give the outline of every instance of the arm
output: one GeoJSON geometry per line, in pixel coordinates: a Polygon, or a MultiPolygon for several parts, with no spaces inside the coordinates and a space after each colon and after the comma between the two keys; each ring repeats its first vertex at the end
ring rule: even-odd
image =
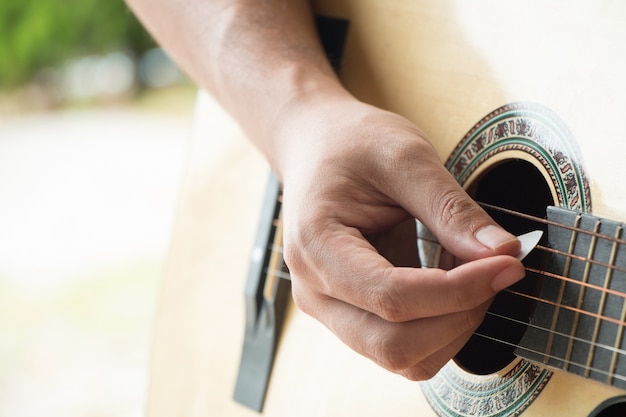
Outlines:
{"type": "Polygon", "coordinates": [[[308,3],[303,0],[228,1],[172,0],[127,0],[149,30],[198,84],[212,93],[237,120],[268,160],[283,183],[285,259],[291,270],[294,301],[304,311],[322,322],[350,347],[384,367],[412,379],[429,378],[462,347],[480,323],[492,298],[497,292],[524,276],[523,265],[511,256],[519,251],[519,241],[498,227],[490,217],[466,195],[441,164],[432,146],[416,126],[399,116],[357,101],[342,87],[326,61],[315,32],[308,3]],[[421,218],[455,259],[469,262],[452,269],[422,269],[394,266],[373,242],[400,223],[410,218],[421,218]]]}
{"type": "Polygon", "coordinates": [[[199,85],[213,94],[236,119],[270,161],[279,176],[282,172],[278,157],[274,157],[284,144],[278,143],[272,130],[287,116],[285,112],[298,102],[318,98],[322,101],[328,94],[347,95],[330,67],[320,46],[308,2],[301,0],[242,1],[222,0],[205,1],[189,0],[127,0],[129,4],[158,41],[189,75],[199,85]]]}

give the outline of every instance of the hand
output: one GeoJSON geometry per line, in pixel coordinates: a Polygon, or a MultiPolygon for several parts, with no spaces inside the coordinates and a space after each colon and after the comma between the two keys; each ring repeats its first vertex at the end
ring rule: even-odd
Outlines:
{"type": "Polygon", "coordinates": [[[435,151],[419,129],[404,118],[359,102],[350,97],[340,96],[297,107],[283,120],[289,120],[275,133],[283,146],[278,164],[284,187],[283,202],[285,259],[291,271],[294,300],[298,307],[324,324],[351,348],[385,368],[415,381],[430,378],[458,352],[481,322],[494,294],[524,277],[524,267],[513,257],[520,250],[517,239],[497,226],[485,212],[471,200],[441,164],[435,151]],[[374,246],[395,226],[417,217],[434,233],[460,266],[447,270],[395,266],[381,254],[384,248],[374,246]]]}
{"type": "Polygon", "coordinates": [[[352,348],[386,368],[414,380],[430,377],[461,348],[481,320],[493,295],[524,276],[523,266],[513,257],[519,250],[519,241],[498,227],[463,191],[442,166],[433,148],[415,126],[401,117],[358,102],[344,91],[326,58],[314,26],[309,1],[294,1],[231,2],[190,0],[183,3],[160,0],[127,0],[161,43],[197,83],[212,92],[241,125],[283,181],[285,259],[291,270],[294,298],[299,307],[326,325],[352,348]],[[384,242],[395,225],[419,217],[451,254],[467,263],[452,269],[422,269],[394,266],[374,243],[384,242]]]}

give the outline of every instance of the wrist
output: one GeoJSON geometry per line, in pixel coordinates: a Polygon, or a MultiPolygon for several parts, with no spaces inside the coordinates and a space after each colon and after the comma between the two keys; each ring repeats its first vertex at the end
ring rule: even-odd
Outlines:
{"type": "Polygon", "coordinates": [[[314,146],[317,146],[324,136],[322,132],[323,126],[329,123],[334,109],[338,109],[348,103],[358,101],[346,91],[332,72],[314,71],[299,64],[281,71],[272,87],[269,82],[266,86],[266,91],[256,105],[258,113],[247,114],[255,119],[250,124],[249,136],[265,156],[281,180],[290,162],[304,154],[314,146]]]}

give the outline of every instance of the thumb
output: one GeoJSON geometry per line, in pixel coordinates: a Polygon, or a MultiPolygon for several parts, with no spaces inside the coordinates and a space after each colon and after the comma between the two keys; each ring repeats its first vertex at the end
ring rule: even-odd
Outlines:
{"type": "Polygon", "coordinates": [[[468,261],[498,255],[518,255],[521,246],[517,238],[500,227],[462,188],[441,162],[435,149],[419,129],[400,130],[407,135],[395,135],[393,143],[385,142],[384,157],[379,160],[382,164],[372,171],[372,176],[384,193],[429,228],[443,246],[456,257],[468,261]]]}
{"type": "Polygon", "coordinates": [[[418,217],[430,230],[447,250],[457,257],[464,260],[473,260],[496,255],[509,255],[514,256],[519,253],[521,244],[515,236],[505,230],[499,225],[463,190],[449,173],[445,170],[445,174],[441,174],[441,180],[431,184],[431,187],[424,190],[424,195],[428,198],[429,204],[422,204],[416,209],[418,217]]]}
{"type": "Polygon", "coordinates": [[[403,175],[395,177],[395,181],[388,181],[395,186],[388,188],[392,198],[399,203],[410,213],[424,224],[437,238],[446,250],[458,258],[467,261],[498,255],[518,255],[521,246],[517,238],[500,227],[463,189],[442,164],[432,148],[422,149],[418,163],[413,162],[405,165],[406,170],[403,175]]]}

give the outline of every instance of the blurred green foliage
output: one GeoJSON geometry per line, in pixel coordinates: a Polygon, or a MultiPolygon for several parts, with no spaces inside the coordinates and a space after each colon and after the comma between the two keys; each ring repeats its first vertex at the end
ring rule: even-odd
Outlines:
{"type": "Polygon", "coordinates": [[[39,69],[58,65],[70,58],[90,54],[108,52],[121,49],[138,54],[154,46],[154,43],[122,0],[0,0],[0,89],[12,89],[32,79],[39,69]]]}

